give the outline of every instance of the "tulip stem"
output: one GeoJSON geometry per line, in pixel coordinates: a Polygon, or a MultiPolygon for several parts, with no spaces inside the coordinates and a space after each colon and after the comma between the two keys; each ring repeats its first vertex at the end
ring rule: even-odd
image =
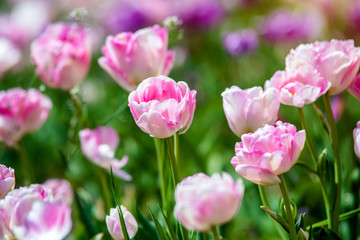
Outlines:
{"type": "Polygon", "coordinates": [[[214,240],[220,240],[221,238],[219,234],[218,230],[216,226],[212,226],[212,228],[211,228],[214,238],[214,240]]]}
{"type": "Polygon", "coordinates": [[[161,185],[160,188],[161,193],[162,207],[166,210],[167,208],[165,203],[166,199],[165,190],[165,181],[166,181],[164,177],[164,144],[162,140],[163,139],[155,138],[154,139],[154,140],[156,151],[158,166],[158,170],[160,178],[161,185]]]}
{"type": "Polygon", "coordinates": [[[105,212],[107,213],[110,209],[112,205],[111,197],[110,194],[108,190],[108,184],[105,170],[97,166],[94,166],[97,168],[101,191],[104,203],[105,212]]]}
{"type": "Polygon", "coordinates": [[[25,180],[25,185],[29,185],[29,184],[33,183],[33,176],[32,171],[31,164],[27,155],[25,151],[24,144],[20,142],[16,147],[15,145],[15,147],[18,152],[22,167],[25,180]]]}
{"type": "Polygon", "coordinates": [[[328,92],[323,96],[325,108],[328,120],[330,127],[331,144],[334,152],[334,164],[335,184],[336,188],[335,189],[336,195],[332,212],[332,224],[329,225],[331,230],[338,234],[339,230],[339,222],[340,208],[342,189],[342,179],[341,162],[339,145],[338,136],[336,125],[330,102],[330,96],[328,92]]]}
{"type": "Polygon", "coordinates": [[[302,127],[305,131],[306,135],[306,144],[312,156],[313,161],[315,166],[315,170],[317,167],[318,159],[318,155],[315,147],[313,143],[311,138],[309,129],[307,125],[305,116],[303,110],[303,108],[298,108],[298,110],[300,118],[301,125],[302,127]]]}
{"type": "Polygon", "coordinates": [[[174,150],[176,162],[178,163],[179,161],[180,156],[179,155],[179,134],[177,131],[174,135],[174,150]]]}
{"type": "Polygon", "coordinates": [[[289,229],[290,238],[291,240],[295,240],[297,239],[296,234],[294,219],[291,207],[289,193],[288,195],[288,191],[285,180],[283,176],[284,175],[279,175],[279,177],[281,181],[279,184],[283,198],[286,210],[285,208],[289,229]]]}
{"type": "Polygon", "coordinates": [[[175,186],[180,182],[179,171],[178,172],[177,162],[175,157],[173,143],[171,138],[166,138],[166,142],[168,150],[170,161],[172,171],[173,175],[173,178],[175,186]]]}

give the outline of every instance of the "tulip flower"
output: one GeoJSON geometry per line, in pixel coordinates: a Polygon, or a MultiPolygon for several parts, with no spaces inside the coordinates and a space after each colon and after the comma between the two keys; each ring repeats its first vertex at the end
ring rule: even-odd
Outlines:
{"type": "Polygon", "coordinates": [[[241,204],[244,192],[244,184],[240,179],[235,182],[229,174],[225,173],[221,175],[217,173],[214,174],[210,177],[202,173],[199,173],[184,179],[176,186],[175,193],[175,202],[174,215],[182,225],[189,229],[202,232],[211,231],[212,227],[220,225],[229,221],[237,214],[241,204]]]}
{"type": "Polygon", "coordinates": [[[347,89],[348,92],[360,101],[360,75],[357,75],[353,80],[349,87],[347,89]]]}
{"type": "Polygon", "coordinates": [[[13,43],[8,39],[3,37],[0,37],[0,78],[1,78],[3,74],[14,67],[20,62],[22,55],[22,54],[19,48],[13,43]]]}
{"type": "Polygon", "coordinates": [[[176,82],[170,78],[165,76],[159,76],[146,79],[140,84],[136,90],[130,93],[129,98],[129,107],[136,123],[143,131],[157,138],[166,138],[172,136],[177,132],[184,133],[188,130],[192,122],[195,109],[196,95],[196,90],[190,90],[185,82],[176,82]]]}
{"type": "Polygon", "coordinates": [[[8,168],[4,165],[1,165],[0,163],[0,199],[3,199],[6,195],[9,192],[14,189],[15,185],[15,182],[14,169],[10,168],[8,168]]]}
{"type": "Polygon", "coordinates": [[[226,34],[223,40],[223,45],[226,50],[229,54],[234,56],[241,55],[250,54],[254,52],[258,46],[258,39],[257,35],[255,31],[251,29],[246,29],[246,30],[231,32],[226,34]]]}
{"type": "Polygon", "coordinates": [[[24,90],[19,88],[15,88],[7,91],[0,91],[0,140],[4,141],[8,146],[12,146],[18,142],[22,137],[25,134],[31,133],[36,131],[41,127],[48,117],[52,104],[51,100],[46,96],[34,89],[24,90]]]}
{"type": "Polygon", "coordinates": [[[303,148],[305,141],[305,131],[303,130],[297,132],[296,127],[291,124],[278,121],[274,126],[266,125],[253,133],[245,134],[241,137],[241,142],[236,143],[235,148],[235,156],[232,158],[231,163],[239,175],[250,181],[264,186],[277,184],[280,183],[279,175],[288,171],[295,164],[299,157],[303,148]]]}
{"type": "Polygon", "coordinates": [[[174,51],[167,51],[168,43],[168,34],[167,29],[156,25],[148,28],[141,29],[134,33],[126,32],[121,33],[115,36],[108,36],[102,50],[104,57],[101,57],[98,61],[100,65],[121,87],[130,92],[136,89],[137,84],[149,77],[155,77],[162,74],[167,75],[170,71],[174,58],[174,51]]]}
{"type": "Polygon", "coordinates": [[[128,156],[124,156],[121,160],[116,159],[114,156],[119,143],[119,137],[116,131],[109,127],[105,127],[101,126],[93,130],[88,129],[84,129],[79,132],[81,147],[83,154],[91,161],[95,164],[109,171],[111,167],[115,175],[125,180],[131,180],[131,176],[120,168],[124,167],[128,161],[128,156]]]}
{"type": "Polygon", "coordinates": [[[68,181],[59,179],[50,179],[43,183],[42,186],[43,188],[49,191],[51,190],[53,195],[54,199],[61,199],[67,202],[68,205],[72,205],[71,204],[73,200],[73,190],[70,183],[68,181]]]}
{"type": "Polygon", "coordinates": [[[278,117],[278,113],[280,105],[279,98],[273,90],[267,90],[264,92],[261,87],[254,87],[249,89],[243,90],[236,86],[232,86],[230,89],[226,89],[222,94],[223,100],[223,107],[229,125],[232,131],[239,137],[243,134],[249,132],[253,132],[260,127],[264,126],[266,124],[274,124],[278,117]]]}
{"type": "Polygon", "coordinates": [[[307,69],[313,68],[315,72],[319,73],[323,78],[331,84],[329,91],[329,95],[335,95],[340,93],[350,85],[354,79],[359,69],[360,63],[360,48],[354,46],[354,40],[348,40],[344,41],[336,40],[331,40],[330,42],[326,41],[299,45],[295,50],[291,50],[290,54],[286,58],[286,70],[296,70],[301,71],[305,65],[307,69]]]}
{"type": "Polygon", "coordinates": [[[46,29],[31,45],[31,58],[34,65],[36,65],[36,72],[44,83],[49,87],[61,89],[67,91],[71,89],[82,81],[87,74],[89,68],[91,57],[90,41],[86,30],[80,25],[73,23],[56,23],[48,26],[46,29]]]}
{"type": "MultiPolygon", "coordinates": [[[[106,223],[108,230],[110,234],[114,240],[123,240],[125,239],[121,226],[118,210],[115,208],[111,208],[110,211],[110,215],[106,215],[106,223]]],[[[130,238],[133,238],[136,234],[138,229],[138,225],[135,218],[134,217],[127,209],[127,208],[121,205],[121,210],[124,218],[126,229],[127,232],[130,238]]]]}
{"type": "Polygon", "coordinates": [[[360,159],[360,121],[357,122],[357,126],[354,130],[353,133],[354,145],[354,149],[356,154],[360,159]]]}

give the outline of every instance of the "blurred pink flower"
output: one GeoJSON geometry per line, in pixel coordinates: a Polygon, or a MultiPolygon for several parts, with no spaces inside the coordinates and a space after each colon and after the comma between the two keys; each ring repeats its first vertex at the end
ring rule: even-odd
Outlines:
{"type": "Polygon", "coordinates": [[[57,179],[48,179],[44,184],[43,182],[42,187],[48,191],[50,191],[51,189],[54,199],[61,199],[67,202],[68,206],[69,204],[70,206],[73,201],[73,190],[71,185],[67,180],[57,179]]]}
{"type": "Polygon", "coordinates": [[[354,150],[356,154],[358,157],[359,159],[360,157],[360,121],[358,121],[357,124],[356,128],[353,131],[354,146],[354,150]]]}
{"type": "Polygon", "coordinates": [[[56,23],[48,26],[46,29],[31,45],[31,57],[32,61],[36,66],[36,71],[42,81],[50,87],[65,90],[69,90],[82,81],[87,74],[89,68],[91,57],[90,41],[86,30],[80,25],[73,23],[56,23]]]}
{"type": "Polygon", "coordinates": [[[120,168],[124,167],[128,161],[128,156],[124,156],[121,160],[116,159],[114,156],[119,143],[119,137],[116,131],[109,127],[101,126],[93,130],[88,129],[84,129],[79,132],[81,146],[82,152],[85,156],[95,164],[109,171],[111,166],[114,174],[123,179],[128,181],[131,180],[131,176],[120,168]]]}
{"type": "Polygon", "coordinates": [[[295,50],[291,50],[290,54],[286,58],[286,70],[296,70],[303,69],[304,66],[310,66],[307,68],[313,68],[327,81],[331,83],[329,91],[331,95],[339,94],[349,86],[358,72],[360,64],[360,48],[354,46],[354,41],[350,40],[342,41],[333,39],[329,42],[327,41],[311,43],[312,44],[300,44],[295,50]]]}
{"type": "Polygon", "coordinates": [[[14,189],[15,186],[15,182],[14,169],[10,168],[8,168],[4,165],[1,165],[0,163],[0,199],[3,199],[7,194],[9,192],[14,189]]]}
{"type": "Polygon", "coordinates": [[[0,140],[4,141],[8,146],[12,146],[20,140],[24,134],[35,132],[41,127],[48,117],[50,110],[52,107],[52,103],[50,99],[35,89],[24,90],[19,88],[16,88],[5,91],[0,91],[0,140]]]}
{"type": "Polygon", "coordinates": [[[170,72],[174,58],[174,51],[167,51],[168,43],[168,34],[167,29],[156,25],[154,26],[142,29],[134,33],[126,32],[121,33],[115,36],[108,36],[102,50],[104,57],[101,57],[98,61],[101,67],[123,88],[128,91],[132,91],[136,89],[136,85],[148,77],[155,77],[162,74],[166,75],[170,72]]]}
{"type": "Polygon", "coordinates": [[[235,182],[229,174],[224,172],[222,175],[215,173],[210,177],[202,173],[198,173],[192,176],[186,178],[176,186],[175,193],[175,202],[174,215],[179,222],[187,228],[196,231],[210,231],[212,227],[228,222],[237,214],[241,204],[244,192],[244,185],[240,178],[235,182]]]}
{"type": "Polygon", "coordinates": [[[265,186],[280,183],[279,175],[288,171],[295,164],[299,157],[303,148],[305,141],[305,131],[303,130],[297,132],[296,127],[291,124],[278,121],[275,126],[266,125],[262,128],[259,128],[256,132],[242,135],[242,142],[235,143],[235,156],[232,158],[231,163],[239,175],[252,182],[265,186]]]}
{"type": "Polygon", "coordinates": [[[254,52],[258,46],[258,37],[256,32],[252,29],[247,29],[243,30],[230,32],[225,35],[223,39],[223,45],[226,50],[229,54],[234,56],[241,55],[250,54],[254,52]]]}
{"type": "Polygon", "coordinates": [[[14,190],[6,195],[4,199],[0,200],[0,211],[2,220],[0,224],[0,232],[4,233],[5,239],[42,240],[49,239],[56,240],[60,240],[65,238],[71,230],[72,226],[71,213],[71,208],[66,203],[60,199],[54,200],[51,192],[47,192],[40,184],[33,184],[28,187],[24,187],[14,190]]]}
{"type": "MultiPolygon", "coordinates": [[[[114,240],[123,240],[125,239],[121,226],[118,210],[115,208],[111,208],[110,211],[110,215],[106,215],[106,223],[108,230],[110,234],[114,240]]],[[[133,238],[136,234],[138,229],[138,225],[136,220],[132,214],[127,210],[127,208],[122,205],[121,204],[121,209],[124,219],[127,232],[130,238],[133,238]]]]}
{"type": "Polygon", "coordinates": [[[22,55],[22,54],[19,48],[8,39],[6,38],[0,37],[0,78],[1,78],[3,74],[14,67],[20,62],[22,55]]]}
{"type": "Polygon", "coordinates": [[[348,92],[360,101],[360,75],[357,75],[353,80],[349,87],[347,89],[348,92]]]}
{"type": "Polygon", "coordinates": [[[306,65],[307,66],[302,66],[295,70],[278,71],[274,74],[270,80],[265,83],[265,89],[273,89],[278,95],[282,104],[290,105],[301,108],[306,104],[314,103],[321,95],[325,94],[330,87],[331,83],[327,81],[314,69],[310,66],[306,65]]]}
{"type": "Polygon", "coordinates": [[[228,123],[232,131],[239,137],[243,134],[249,132],[253,132],[260,127],[264,126],[266,124],[274,124],[278,117],[278,113],[280,105],[279,98],[273,90],[269,90],[263,91],[261,87],[254,87],[249,89],[243,90],[236,86],[232,86],[230,89],[228,88],[222,93],[224,110],[228,123]]]}
{"type": "Polygon", "coordinates": [[[191,125],[195,109],[196,97],[196,90],[190,90],[187,84],[181,81],[177,83],[171,78],[164,76],[159,76],[146,79],[140,84],[136,90],[130,93],[129,98],[129,107],[136,123],[143,131],[157,138],[166,138],[171,136],[180,130],[180,134],[185,133],[191,125]]]}
{"type": "Polygon", "coordinates": [[[331,106],[335,121],[338,122],[340,119],[345,109],[345,101],[344,97],[340,94],[339,95],[335,95],[331,97],[331,106]]]}

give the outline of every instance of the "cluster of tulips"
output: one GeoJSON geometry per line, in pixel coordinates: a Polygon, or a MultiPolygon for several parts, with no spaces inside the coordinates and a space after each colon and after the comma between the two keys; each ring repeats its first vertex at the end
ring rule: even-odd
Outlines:
{"type": "MultiPolygon", "coordinates": [[[[258,185],[264,209],[286,232],[292,240],[309,238],[311,231],[301,226],[301,217],[296,219],[296,208],[289,195],[283,174],[289,171],[297,163],[306,142],[313,161],[300,164],[317,177],[315,181],[321,185],[327,220],[323,223],[335,234],[339,234],[340,208],[342,197],[342,181],[341,160],[338,135],[329,97],[347,90],[360,101],[360,77],[356,77],[360,64],[360,49],[354,46],[353,41],[332,40],[300,45],[286,57],[285,70],[276,72],[265,84],[264,89],[259,86],[244,90],[234,85],[222,93],[224,111],[230,128],[242,141],[235,143],[235,153],[231,161],[235,171],[242,177],[258,185]],[[312,141],[303,110],[304,105],[315,103],[319,97],[323,98],[324,110],[314,104],[328,133],[334,156],[334,179],[327,179],[319,169],[327,159],[319,153],[312,141]],[[280,121],[278,115],[280,104],[297,107],[303,130],[298,131],[293,124],[280,121]],[[267,200],[267,190],[263,187],[279,184],[282,195],[282,210],[274,211],[267,200]],[[328,184],[334,184],[334,188],[328,188],[328,184]]],[[[135,122],[140,129],[154,138],[159,169],[161,205],[170,221],[172,216],[181,224],[179,236],[183,239],[189,239],[189,231],[212,232],[216,240],[221,238],[217,227],[233,219],[240,208],[245,188],[242,179],[235,181],[228,172],[216,173],[210,176],[200,172],[181,180],[179,167],[180,157],[179,134],[185,134],[191,125],[196,107],[196,90],[191,90],[183,80],[178,82],[168,77],[175,58],[174,51],[168,51],[168,29],[158,26],[151,26],[133,33],[127,32],[108,37],[102,49],[103,56],[98,60],[98,64],[123,88],[129,92],[128,105],[135,122]],[[168,166],[172,171],[167,171],[163,166],[168,166]],[[172,191],[169,198],[168,189],[172,191]]],[[[53,179],[41,184],[34,184],[14,189],[15,177],[13,169],[0,165],[0,239],[64,239],[72,229],[71,208],[73,193],[70,183],[64,180],[53,179]]],[[[77,23],[56,23],[49,26],[31,45],[31,59],[36,68],[36,73],[44,84],[70,93],[86,76],[90,67],[91,53],[88,33],[84,27],[77,23]]],[[[51,99],[37,90],[16,88],[0,92],[0,140],[9,147],[20,149],[19,141],[25,135],[37,131],[47,119],[52,107],[51,99]]],[[[117,177],[126,181],[132,181],[131,173],[123,170],[129,158],[125,156],[120,160],[114,157],[119,143],[118,133],[111,127],[99,126],[94,129],[82,129],[76,133],[79,137],[83,155],[95,164],[111,172],[117,177]]],[[[135,237],[138,230],[138,222],[125,206],[118,206],[111,209],[106,221],[109,233],[115,239],[127,239],[135,237]]],[[[360,158],[360,122],[354,132],[355,152],[360,158]]],[[[173,223],[165,228],[165,239],[174,238],[173,223]]]]}

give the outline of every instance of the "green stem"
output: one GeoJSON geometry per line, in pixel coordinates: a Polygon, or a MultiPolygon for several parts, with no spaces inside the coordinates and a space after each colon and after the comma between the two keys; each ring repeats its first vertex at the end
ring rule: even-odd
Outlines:
{"type": "Polygon", "coordinates": [[[339,221],[340,209],[342,189],[342,179],[341,162],[339,144],[337,129],[330,102],[330,96],[328,92],[324,96],[324,103],[328,120],[330,127],[331,135],[330,133],[331,138],[331,142],[334,153],[334,171],[335,177],[336,195],[332,212],[332,219],[333,223],[331,225],[331,230],[338,234],[339,232],[339,221]]]}
{"type": "Polygon", "coordinates": [[[212,228],[211,228],[214,238],[214,240],[220,240],[221,238],[219,234],[218,230],[216,226],[212,226],[212,228]]]}
{"type": "Polygon", "coordinates": [[[295,226],[294,222],[294,218],[292,212],[290,201],[290,199],[287,188],[285,180],[283,176],[284,175],[279,175],[279,177],[281,181],[279,184],[283,198],[286,210],[287,219],[289,227],[290,238],[291,240],[295,240],[297,239],[296,234],[295,226]]]}
{"type": "Polygon", "coordinates": [[[100,181],[100,185],[103,199],[104,200],[105,208],[105,212],[108,213],[112,205],[111,196],[109,191],[108,190],[109,187],[108,186],[106,174],[106,172],[105,170],[101,168],[96,166],[96,167],[98,171],[98,176],[100,181]]]}
{"type": "Polygon", "coordinates": [[[328,226],[331,230],[333,228],[332,223],[333,222],[331,212],[329,197],[327,190],[327,187],[326,182],[323,176],[318,176],[320,181],[320,185],[322,193],[325,206],[326,214],[328,221],[328,226]]]}
{"type": "Polygon", "coordinates": [[[177,162],[175,157],[174,150],[172,140],[171,138],[166,138],[166,142],[168,150],[170,161],[173,177],[174,182],[175,186],[180,182],[179,169],[178,171],[177,162]]]}
{"type": "Polygon", "coordinates": [[[174,135],[174,150],[175,158],[178,164],[180,158],[179,149],[179,134],[177,131],[174,135]]]}
{"type": "Polygon", "coordinates": [[[33,183],[33,174],[31,166],[32,166],[27,155],[25,151],[24,144],[20,142],[15,148],[17,149],[22,167],[25,180],[24,182],[26,186],[30,184],[33,183]]]}
{"type": "Polygon", "coordinates": [[[161,185],[160,188],[161,193],[162,207],[166,209],[165,205],[166,201],[165,187],[165,183],[166,181],[164,177],[164,145],[162,139],[156,138],[154,138],[154,140],[156,151],[158,167],[158,170],[160,178],[161,185]]]}
{"type": "Polygon", "coordinates": [[[306,136],[306,144],[310,152],[311,153],[315,168],[317,167],[318,159],[318,155],[315,147],[313,143],[311,138],[309,129],[307,125],[305,116],[303,110],[303,108],[298,108],[298,110],[300,118],[302,128],[305,130],[306,136]]]}

